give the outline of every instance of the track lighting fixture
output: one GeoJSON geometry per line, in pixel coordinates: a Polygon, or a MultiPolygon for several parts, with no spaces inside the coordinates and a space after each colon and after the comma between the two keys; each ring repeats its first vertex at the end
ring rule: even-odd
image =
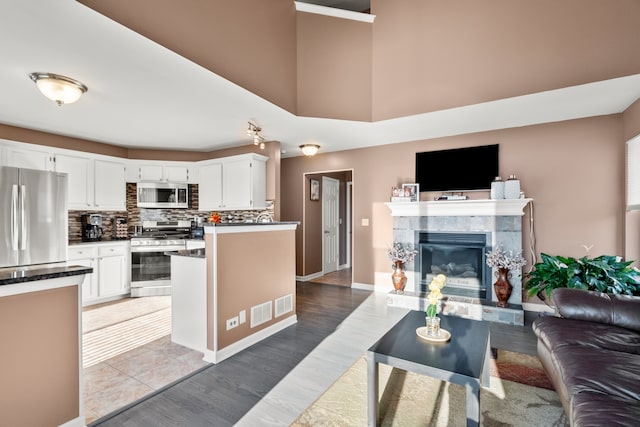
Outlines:
{"type": "Polygon", "coordinates": [[[248,124],[247,135],[251,137],[253,140],[254,145],[260,146],[260,150],[265,148],[264,138],[260,133],[262,130],[262,128],[257,126],[254,124],[250,122],[248,122],[248,124]]]}

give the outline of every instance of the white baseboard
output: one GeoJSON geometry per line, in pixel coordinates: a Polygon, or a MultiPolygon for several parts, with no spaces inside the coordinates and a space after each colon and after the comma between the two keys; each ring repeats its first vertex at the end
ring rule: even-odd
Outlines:
{"type": "Polygon", "coordinates": [[[68,421],[60,425],[59,427],[86,427],[86,421],[84,416],[81,416],[74,419],[68,421]]]}
{"type": "Polygon", "coordinates": [[[285,319],[238,341],[218,351],[214,351],[207,349],[204,353],[203,360],[207,362],[217,364],[243,350],[280,331],[298,322],[296,314],[285,319]]]}
{"type": "Polygon", "coordinates": [[[374,285],[361,283],[353,282],[352,281],[351,288],[365,290],[371,291],[375,291],[375,289],[374,285]]]}
{"type": "Polygon", "coordinates": [[[323,272],[318,272],[305,276],[296,276],[296,281],[309,281],[320,277],[323,276],[323,272]]]}

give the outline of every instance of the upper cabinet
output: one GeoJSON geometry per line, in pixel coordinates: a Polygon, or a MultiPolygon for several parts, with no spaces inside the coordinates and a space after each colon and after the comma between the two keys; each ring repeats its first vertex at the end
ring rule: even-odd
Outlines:
{"type": "Polygon", "coordinates": [[[256,154],[247,154],[228,157],[200,163],[199,168],[199,210],[204,211],[231,210],[258,209],[264,209],[266,205],[266,165],[267,157],[256,154]]]}
{"type": "Polygon", "coordinates": [[[195,183],[197,179],[195,166],[181,163],[177,163],[162,161],[131,161],[128,168],[127,182],[164,182],[187,183],[195,183]]]}
{"type": "Polygon", "coordinates": [[[122,211],[126,210],[126,186],[124,161],[118,158],[74,151],[8,141],[1,141],[0,148],[2,155],[2,165],[24,168],[53,171],[66,173],[68,177],[68,210],[113,210],[122,211]]]}
{"type": "Polygon", "coordinates": [[[34,148],[24,148],[20,146],[6,146],[5,163],[6,166],[39,170],[50,171],[54,170],[53,154],[51,150],[47,150],[47,147],[43,147],[39,149],[34,146],[34,148]]]}

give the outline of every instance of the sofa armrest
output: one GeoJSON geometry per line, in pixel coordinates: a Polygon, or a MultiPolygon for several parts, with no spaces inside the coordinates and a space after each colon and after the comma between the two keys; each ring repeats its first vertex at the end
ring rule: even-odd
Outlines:
{"type": "Polygon", "coordinates": [[[552,299],[556,307],[556,311],[561,317],[594,322],[610,324],[640,332],[640,297],[614,294],[610,294],[566,288],[555,288],[552,293],[552,299]]]}

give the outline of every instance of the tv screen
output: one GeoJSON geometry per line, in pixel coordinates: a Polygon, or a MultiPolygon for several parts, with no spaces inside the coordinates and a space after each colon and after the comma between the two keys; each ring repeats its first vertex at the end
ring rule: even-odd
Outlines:
{"type": "Polygon", "coordinates": [[[419,185],[420,191],[462,191],[490,189],[491,183],[499,173],[499,162],[498,157],[499,145],[491,145],[416,153],[416,181],[419,185]]]}

